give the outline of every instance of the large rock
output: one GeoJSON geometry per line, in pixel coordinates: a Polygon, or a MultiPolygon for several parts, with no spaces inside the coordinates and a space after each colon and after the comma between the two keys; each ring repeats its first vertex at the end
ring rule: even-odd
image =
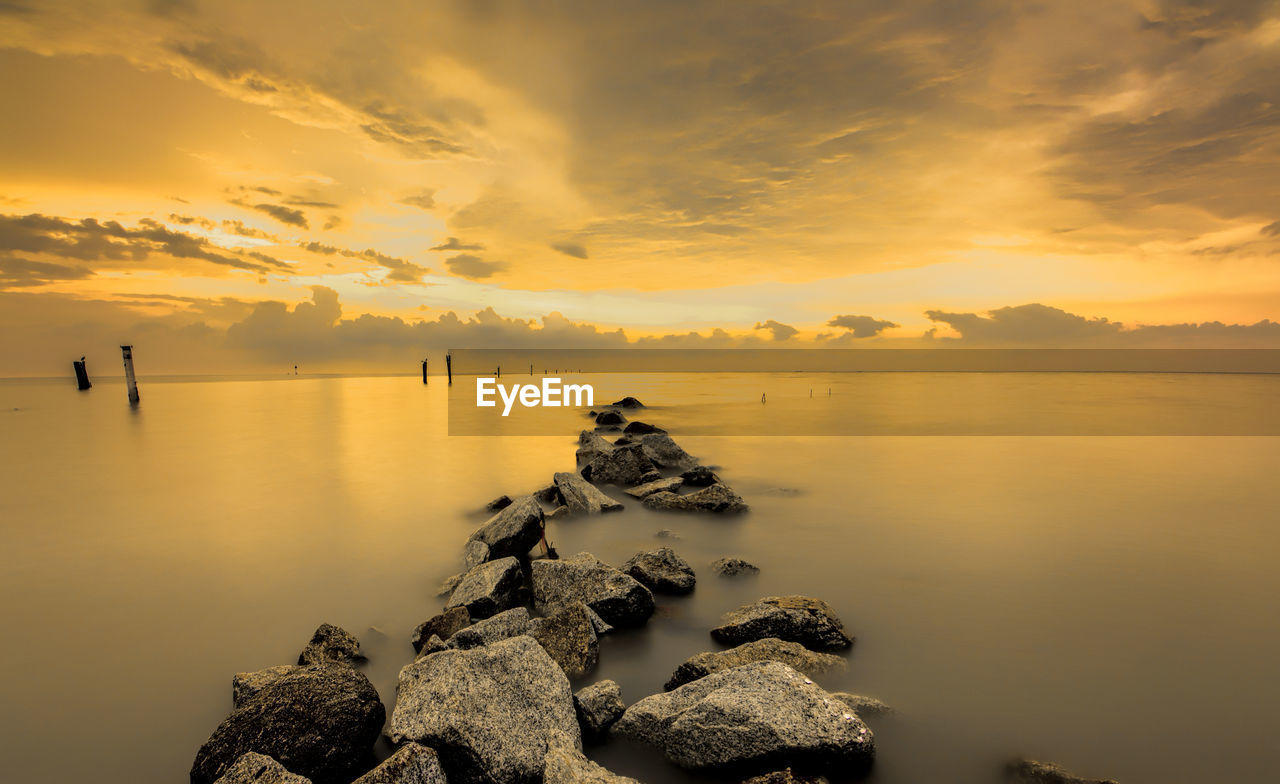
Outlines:
{"type": "Polygon", "coordinates": [[[679,476],[660,479],[626,489],[627,494],[640,499],[659,492],[675,492],[682,486],[682,480],[679,476]]]}
{"type": "Polygon", "coordinates": [[[421,651],[425,643],[434,635],[446,641],[459,631],[465,628],[471,624],[470,614],[465,606],[453,606],[423,622],[416,627],[411,636],[411,644],[416,652],[421,651]]]}
{"type": "Polygon", "coordinates": [[[558,608],[550,617],[536,619],[527,625],[528,634],[538,641],[556,663],[572,678],[583,675],[595,666],[598,660],[598,635],[589,609],[581,600],[558,608]]]}
{"type": "Polygon", "coordinates": [[[360,671],[346,666],[307,666],[273,682],[233,711],[198,750],[190,774],[191,784],[211,784],[224,774],[243,754],[251,751],[269,755],[293,772],[320,784],[347,783],[367,764],[385,719],[385,710],[374,687],[360,671]]]}
{"type": "Polygon", "coordinates": [[[1011,762],[1006,766],[1005,773],[1006,780],[1012,784],[1118,784],[1113,780],[1087,779],[1073,775],[1056,765],[1023,759],[1011,762]]]}
{"type": "Polygon", "coordinates": [[[615,626],[638,626],[644,624],[655,608],[650,591],[633,578],[602,562],[590,553],[580,553],[572,557],[559,560],[536,561],[532,565],[532,584],[535,607],[546,615],[561,606],[580,601],[592,609],[606,622],[615,626]]]}
{"type": "Polygon", "coordinates": [[[530,619],[528,611],[525,607],[517,607],[500,613],[457,632],[448,642],[448,647],[466,649],[482,646],[523,634],[528,631],[530,619]]]}
{"type": "Polygon", "coordinates": [[[538,501],[531,496],[521,496],[491,518],[469,538],[483,543],[489,547],[488,559],[497,559],[509,556],[525,558],[529,552],[541,539],[543,526],[543,510],[538,501]]]}
{"type": "Polygon", "coordinates": [[[625,417],[617,411],[606,410],[598,413],[595,418],[595,422],[598,427],[616,426],[621,425],[627,421],[625,417]]]}
{"type": "Polygon", "coordinates": [[[698,461],[690,455],[681,447],[666,433],[641,434],[639,440],[645,454],[656,465],[668,468],[677,468],[681,470],[688,470],[698,465],[698,461]]]}
{"type": "Polygon", "coordinates": [[[435,751],[419,744],[410,742],[406,744],[375,768],[359,778],[352,784],[449,784],[435,751]]]}
{"type": "Polygon", "coordinates": [[[463,560],[464,564],[464,568],[468,570],[490,559],[490,549],[488,545],[481,541],[474,539],[470,539],[464,546],[463,560]]]}
{"type": "Polygon", "coordinates": [[[568,508],[570,514],[597,514],[605,512],[622,510],[623,505],[611,499],[576,473],[560,472],[554,474],[555,483],[568,508]]]}
{"type": "Polygon", "coordinates": [[[603,680],[581,689],[574,694],[575,707],[584,739],[595,740],[603,739],[609,727],[621,717],[625,710],[625,705],[622,699],[620,686],[613,680],[603,680]]]}
{"type": "Polygon", "coordinates": [[[577,465],[582,465],[589,462],[600,455],[611,453],[616,448],[595,432],[585,430],[580,432],[578,448],[576,452],[577,465]]]}
{"type": "Polygon", "coordinates": [[[875,756],[873,734],[857,716],[802,674],[779,662],[759,662],[706,676],[669,692],[648,697],[629,707],[612,731],[664,749],[668,759],[685,768],[750,772],[767,771],[787,764],[801,770],[864,770],[875,756]]]}
{"type": "Polygon", "coordinates": [[[684,484],[694,487],[704,487],[719,483],[719,478],[709,467],[698,465],[683,472],[680,476],[684,484]]]}
{"type": "Polygon", "coordinates": [[[581,475],[590,482],[598,484],[613,484],[626,487],[658,480],[661,476],[640,445],[631,444],[615,447],[611,453],[597,455],[581,468],[581,475]]]}
{"type": "Polygon", "coordinates": [[[366,659],[361,652],[359,641],[352,635],[339,627],[326,623],[319,626],[308,644],[299,655],[298,665],[341,664],[351,666],[366,659]]]}
{"type": "Polygon", "coordinates": [[[413,741],[436,749],[451,784],[533,784],[541,779],[550,734],[555,731],[565,732],[573,746],[580,746],[580,735],[568,679],[537,642],[524,635],[470,650],[446,650],[415,661],[400,671],[397,701],[388,732],[394,743],[413,741]]]}
{"type": "Polygon", "coordinates": [[[740,513],[748,511],[749,507],[741,496],[724,484],[715,484],[689,494],[681,495],[671,492],[659,492],[649,495],[641,501],[646,508],[661,511],[675,511],[692,512],[701,511],[719,513],[740,513]]]}
{"type": "Polygon", "coordinates": [[[249,752],[240,756],[217,781],[216,784],[313,784],[307,779],[290,772],[269,756],[253,752],[249,752]]]}
{"type": "Polygon", "coordinates": [[[797,643],[784,641],[776,638],[767,638],[742,644],[728,650],[695,654],[678,667],[664,687],[668,691],[708,675],[754,662],[769,661],[779,662],[812,677],[844,666],[846,661],[838,656],[814,652],[797,643]]]}
{"type": "Polygon", "coordinates": [[[637,780],[615,774],[587,759],[568,736],[556,733],[551,736],[544,762],[543,779],[544,784],[639,784],[637,780]]]}
{"type": "Polygon", "coordinates": [[[621,399],[612,403],[612,406],[623,408],[645,408],[644,404],[636,398],[632,396],[626,396],[621,399]]]}
{"type": "Polygon", "coordinates": [[[624,434],[633,435],[642,435],[652,433],[666,433],[667,431],[660,427],[640,421],[632,421],[626,425],[623,430],[624,434]]]}
{"type": "Polygon", "coordinates": [[[519,561],[514,557],[508,557],[478,565],[465,574],[447,602],[450,607],[464,606],[473,618],[486,618],[523,602],[523,574],[519,561]]]}
{"type": "Polygon", "coordinates": [[[740,575],[755,574],[759,572],[758,567],[742,559],[734,558],[722,557],[711,563],[712,570],[721,576],[731,577],[740,575]]]}
{"type": "Polygon", "coordinates": [[[723,644],[734,645],[770,637],[796,642],[815,650],[830,650],[848,647],[854,641],[845,632],[844,626],[831,607],[824,601],[810,597],[793,595],[778,597],[765,597],[754,603],[744,605],[722,617],[721,625],[711,630],[712,637],[723,644]]]}
{"type": "Polygon", "coordinates": [[[281,665],[257,671],[236,673],[233,677],[232,683],[233,695],[233,707],[238,708],[267,686],[300,669],[299,665],[281,665]]]}
{"type": "Polygon", "coordinates": [[[622,570],[654,592],[673,594],[686,594],[694,589],[696,581],[695,573],[690,565],[670,548],[663,547],[656,550],[638,553],[623,565],[622,570]]]}

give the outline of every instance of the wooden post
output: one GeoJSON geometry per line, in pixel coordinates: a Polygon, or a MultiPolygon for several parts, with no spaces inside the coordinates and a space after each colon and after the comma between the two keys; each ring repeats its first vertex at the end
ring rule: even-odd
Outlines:
{"type": "Polygon", "coordinates": [[[451,385],[452,383],[451,360],[451,353],[446,353],[446,365],[448,380],[448,384],[451,385]]]}
{"type": "Polygon", "coordinates": [[[90,389],[92,385],[87,374],[86,363],[85,357],[82,356],[79,361],[73,361],[76,376],[79,390],[86,390],[90,389]]]}
{"type": "Polygon", "coordinates": [[[530,365],[530,376],[534,376],[534,367],[532,363],[530,365]]]}
{"type": "Polygon", "coordinates": [[[140,399],[135,375],[131,345],[122,345],[121,347],[128,391],[128,399],[131,404],[136,405],[139,403],[140,399]]]}
{"type": "Polygon", "coordinates": [[[423,358],[422,363],[422,380],[425,386],[428,382],[428,359],[423,358]]]}

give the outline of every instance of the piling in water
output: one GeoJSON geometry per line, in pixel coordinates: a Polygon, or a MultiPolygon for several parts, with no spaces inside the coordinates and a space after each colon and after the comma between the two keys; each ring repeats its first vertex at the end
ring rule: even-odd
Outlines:
{"type": "Polygon", "coordinates": [[[133,363],[132,349],[132,345],[122,345],[121,347],[128,391],[128,398],[130,403],[136,405],[140,400],[133,363]]]}
{"type": "Polygon", "coordinates": [[[73,361],[76,376],[79,390],[86,390],[90,389],[92,385],[87,375],[86,362],[85,357],[81,357],[81,359],[73,361]]]}
{"type": "Polygon", "coordinates": [[[451,358],[451,353],[446,353],[446,365],[448,380],[448,384],[452,385],[451,358]]]}
{"type": "Polygon", "coordinates": [[[425,386],[428,382],[428,359],[423,358],[422,363],[422,380],[425,386]]]}

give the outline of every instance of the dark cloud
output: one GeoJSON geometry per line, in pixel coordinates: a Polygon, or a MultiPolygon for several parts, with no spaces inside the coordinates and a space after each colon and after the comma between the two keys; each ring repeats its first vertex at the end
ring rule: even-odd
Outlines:
{"type": "Polygon", "coordinates": [[[1005,307],[989,311],[985,316],[974,313],[953,313],[930,309],[925,314],[930,320],[946,324],[959,333],[963,339],[985,342],[1036,342],[1118,335],[1123,328],[1121,324],[1104,318],[1090,319],[1056,308],[1035,303],[1019,306],[1005,307]]]}
{"type": "Polygon", "coordinates": [[[773,341],[782,341],[788,339],[799,333],[797,329],[789,325],[771,319],[764,322],[756,323],[753,329],[770,331],[773,341]]]}
{"type": "Polygon", "coordinates": [[[404,153],[410,157],[422,159],[431,159],[465,153],[466,148],[451,140],[443,128],[422,118],[414,116],[406,109],[392,106],[380,100],[364,105],[363,110],[369,120],[360,127],[368,136],[378,142],[394,144],[404,153]]]}
{"type": "Polygon", "coordinates": [[[198,225],[207,229],[214,229],[217,225],[215,222],[209,219],[201,217],[180,215],[181,214],[170,214],[168,219],[181,225],[198,225]]]}
{"type": "Polygon", "coordinates": [[[445,263],[451,273],[468,279],[485,279],[506,268],[508,264],[498,261],[486,261],[479,257],[471,254],[458,254],[447,259],[445,263]]]}
{"type": "Polygon", "coordinates": [[[357,250],[343,248],[312,241],[307,243],[299,243],[299,247],[312,252],[324,255],[337,255],[369,261],[388,270],[387,280],[409,283],[421,283],[423,277],[431,273],[429,269],[400,258],[387,255],[373,249],[357,250]]]}
{"type": "Polygon", "coordinates": [[[571,242],[560,242],[551,244],[553,249],[565,255],[580,259],[588,259],[588,251],[583,245],[571,242]]]}
{"type": "Polygon", "coordinates": [[[262,202],[258,203],[253,203],[240,199],[233,199],[230,203],[243,207],[261,212],[270,216],[278,221],[287,225],[292,225],[304,229],[309,229],[309,224],[304,213],[300,210],[282,205],[262,202]]]}
{"type": "Polygon", "coordinates": [[[899,327],[899,325],[891,321],[875,319],[874,317],[862,315],[836,315],[827,322],[827,326],[839,327],[847,330],[856,338],[866,338],[873,337],[886,329],[899,327]]]}
{"type": "Polygon", "coordinates": [[[477,251],[485,249],[483,244],[472,244],[464,243],[456,237],[450,236],[444,243],[430,248],[433,251],[477,251]]]}
{"type": "Polygon", "coordinates": [[[417,193],[404,196],[399,201],[399,203],[420,208],[426,210],[431,210],[436,206],[434,189],[425,189],[417,193]]]}
{"type": "Polygon", "coordinates": [[[0,289],[37,286],[58,281],[84,279],[92,276],[93,272],[86,267],[28,260],[14,257],[0,256],[0,289]]]}
{"type": "Polygon", "coordinates": [[[1280,237],[1280,220],[1278,220],[1269,224],[1262,229],[1261,233],[1268,236],[1280,237]]]}
{"type": "Polygon", "coordinates": [[[224,230],[239,236],[268,240],[278,242],[279,238],[275,235],[260,229],[247,226],[240,220],[224,220],[221,225],[224,230]]]}

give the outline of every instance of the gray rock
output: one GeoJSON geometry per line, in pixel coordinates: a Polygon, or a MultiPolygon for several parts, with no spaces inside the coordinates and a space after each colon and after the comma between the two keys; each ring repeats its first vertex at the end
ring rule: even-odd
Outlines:
{"type": "Polygon", "coordinates": [[[724,644],[735,645],[771,637],[796,642],[815,650],[829,650],[847,647],[854,641],[845,632],[844,626],[831,607],[824,601],[810,597],[794,595],[778,597],[765,597],[754,603],[744,605],[724,616],[720,625],[711,631],[712,638],[724,644]]]}
{"type": "Polygon", "coordinates": [[[233,706],[238,708],[252,697],[272,683],[300,669],[299,665],[281,665],[257,671],[236,673],[233,677],[232,685],[233,689],[233,706]]]}
{"type": "Polygon", "coordinates": [[[1006,766],[1005,773],[1006,780],[1012,784],[1118,784],[1113,780],[1090,779],[1078,777],[1067,772],[1057,765],[1022,759],[1013,761],[1006,766]]]}
{"type": "Polygon", "coordinates": [[[663,547],[656,550],[638,553],[623,565],[622,570],[654,592],[673,594],[687,594],[695,588],[696,578],[692,567],[670,548],[663,547]]]}
{"type": "Polygon", "coordinates": [[[415,656],[415,659],[445,650],[449,647],[441,637],[435,634],[432,634],[415,656]]]}
{"type": "Polygon", "coordinates": [[[623,429],[624,433],[630,435],[642,435],[652,433],[666,433],[667,431],[660,427],[640,421],[631,421],[623,429]]]}
{"type": "Polygon", "coordinates": [[[575,708],[584,739],[596,741],[603,739],[609,727],[621,717],[625,710],[625,705],[622,699],[620,686],[613,680],[603,680],[579,690],[574,695],[575,708]]]}
{"type": "MultiPolygon", "coordinates": [[[[548,521],[568,517],[571,512],[567,505],[561,505],[546,513],[544,520],[548,521]]],[[[618,508],[621,509],[621,504],[618,504],[618,508]]],[[[603,506],[601,511],[604,511],[603,506]]]]}
{"type": "MultiPolygon", "coordinates": [[[[453,592],[461,581],[464,575],[460,573],[446,578],[442,581],[436,592],[436,596],[448,596],[453,592]]],[[[472,568],[469,565],[468,569],[472,568]]]]}
{"type": "Polygon", "coordinates": [[[775,771],[748,779],[742,784],[829,784],[828,778],[821,776],[796,775],[790,767],[779,771],[775,771]]]}
{"type": "Polygon", "coordinates": [[[636,486],[625,490],[626,494],[642,499],[647,496],[659,492],[674,492],[681,487],[682,481],[680,477],[669,477],[660,479],[636,486]]]}
{"type": "Polygon", "coordinates": [[[668,468],[690,469],[697,465],[698,461],[684,450],[667,433],[653,433],[639,436],[639,440],[645,454],[656,465],[668,468]]]}
{"type": "Polygon", "coordinates": [[[522,603],[524,596],[524,576],[518,560],[514,557],[507,557],[479,565],[466,573],[448,601],[448,607],[464,606],[472,618],[486,618],[522,603]]]}
{"type": "Polygon", "coordinates": [[[470,614],[464,606],[454,606],[420,624],[414,629],[410,640],[415,652],[420,651],[428,639],[435,635],[446,641],[459,631],[465,628],[471,624],[470,614]]]}
{"type": "Polygon", "coordinates": [[[576,452],[577,465],[581,465],[589,462],[598,456],[611,453],[616,448],[599,435],[591,431],[583,430],[579,436],[579,446],[576,452]]]}
{"type": "Polygon", "coordinates": [[[434,750],[410,741],[375,768],[359,778],[352,784],[448,784],[444,771],[434,750]]]}
{"type": "Polygon", "coordinates": [[[268,756],[254,752],[250,752],[240,756],[217,781],[216,784],[312,784],[308,779],[289,772],[275,760],[268,756]]]}
{"type": "Polygon", "coordinates": [[[655,533],[655,538],[677,540],[682,538],[677,532],[670,529],[661,529],[655,533]]]}
{"type": "Polygon", "coordinates": [[[623,415],[616,411],[607,410],[600,412],[595,419],[596,426],[608,426],[621,425],[627,421],[623,415]]]}
{"type": "Polygon", "coordinates": [[[715,484],[685,495],[668,492],[658,492],[645,497],[642,502],[646,508],[662,511],[700,511],[720,513],[740,513],[749,511],[749,507],[741,496],[725,485],[715,484]]]}
{"type": "Polygon", "coordinates": [[[541,505],[531,496],[522,496],[492,517],[469,538],[485,543],[490,549],[489,559],[497,559],[509,556],[525,558],[530,550],[542,538],[543,512],[541,505]]]}
{"type": "Polygon", "coordinates": [[[304,667],[271,683],[231,713],[199,749],[190,772],[191,784],[210,784],[218,779],[245,753],[253,751],[270,756],[291,771],[320,784],[348,783],[369,759],[385,719],[385,710],[375,689],[361,672],[351,667],[322,665],[304,667]]]}
{"type": "Polygon", "coordinates": [[[494,499],[485,505],[485,510],[491,513],[499,511],[512,504],[512,499],[508,496],[504,494],[494,499]]]}
{"type": "Polygon", "coordinates": [[[480,540],[472,539],[465,544],[463,558],[464,568],[468,570],[490,559],[490,550],[489,546],[480,540]]]}
{"type": "Polygon", "coordinates": [[[610,405],[622,408],[645,408],[644,404],[636,398],[632,396],[626,396],[610,405]]]}
{"type": "Polygon", "coordinates": [[[668,758],[684,768],[738,771],[760,771],[788,764],[804,770],[865,770],[875,755],[873,734],[857,716],[802,674],[779,662],[759,662],[709,675],[672,691],[644,698],[627,709],[612,731],[664,749],[668,758]]]}
{"type": "Polygon", "coordinates": [[[534,492],[532,496],[542,503],[550,505],[553,507],[563,505],[564,501],[560,494],[559,490],[554,482],[534,492]]]}
{"type": "Polygon", "coordinates": [[[622,510],[623,505],[611,499],[576,473],[560,472],[554,475],[555,482],[571,514],[597,514],[605,512],[622,510]]]}
{"type": "Polygon", "coordinates": [[[300,654],[298,660],[299,665],[339,664],[351,666],[366,659],[361,651],[359,641],[352,635],[339,627],[325,623],[318,627],[310,641],[300,654]]]}
{"type": "Polygon", "coordinates": [[[889,714],[893,712],[891,706],[876,698],[844,692],[835,692],[831,695],[841,701],[861,717],[889,714]]]}
{"type": "Polygon", "coordinates": [[[558,607],[579,601],[583,602],[593,610],[606,622],[615,626],[638,626],[644,624],[654,610],[653,594],[635,579],[600,561],[590,553],[580,553],[572,557],[554,561],[535,561],[532,566],[532,582],[535,607],[545,615],[558,607]]]}
{"type": "Polygon", "coordinates": [[[719,575],[729,577],[748,574],[755,574],[759,572],[759,568],[752,564],[744,560],[736,558],[719,558],[711,564],[711,568],[719,575]]]}
{"type": "Polygon", "coordinates": [[[453,648],[467,649],[489,644],[523,634],[528,630],[530,618],[526,607],[518,607],[497,614],[459,631],[448,642],[448,647],[453,648]]]}
{"type": "Polygon", "coordinates": [[[589,461],[581,470],[582,477],[595,484],[612,484],[626,487],[658,480],[661,476],[640,445],[631,444],[615,447],[611,453],[598,455],[589,461]]]}
{"type": "Polygon", "coordinates": [[[576,748],[581,740],[568,679],[540,645],[527,636],[519,636],[470,650],[446,650],[418,660],[400,670],[397,701],[388,732],[394,743],[413,741],[436,749],[451,784],[522,784],[540,781],[550,734],[555,731],[564,732],[576,748]]]}
{"type": "Polygon", "coordinates": [[[583,753],[573,744],[572,739],[555,732],[549,742],[545,760],[542,780],[543,784],[639,784],[637,780],[615,774],[587,759],[583,753]]]}
{"type": "Polygon", "coordinates": [[[681,478],[684,484],[695,487],[704,487],[719,483],[720,481],[717,475],[709,468],[705,466],[697,465],[685,471],[681,474],[681,478]]]}
{"type": "Polygon", "coordinates": [[[582,676],[597,664],[599,652],[597,632],[591,618],[590,610],[583,602],[579,601],[559,608],[548,617],[536,619],[527,625],[527,633],[541,644],[554,661],[571,677],[582,676]]]}
{"type": "Polygon", "coordinates": [[[614,631],[614,627],[606,622],[601,616],[588,606],[587,613],[593,627],[598,635],[604,635],[614,631]]]}
{"type": "Polygon", "coordinates": [[[729,650],[701,653],[689,658],[676,669],[664,688],[669,691],[713,673],[731,669],[750,663],[765,661],[779,662],[807,675],[814,676],[845,666],[845,660],[838,656],[814,652],[797,643],[784,641],[776,638],[766,638],[742,644],[729,650]]]}

